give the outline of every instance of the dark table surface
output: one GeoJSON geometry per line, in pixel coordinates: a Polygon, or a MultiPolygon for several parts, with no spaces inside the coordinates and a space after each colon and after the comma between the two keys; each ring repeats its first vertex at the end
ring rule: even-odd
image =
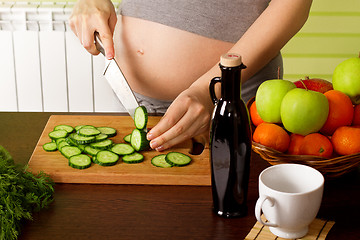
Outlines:
{"type": "MultiPolygon", "coordinates": [[[[20,239],[42,240],[71,239],[176,239],[244,239],[255,223],[254,208],[258,195],[258,176],[262,170],[270,165],[263,159],[253,152],[251,167],[248,200],[249,213],[246,217],[234,219],[224,219],[215,215],[212,210],[211,186],[162,186],[140,185],[102,185],[80,184],[55,184],[55,199],[51,206],[33,215],[33,221],[26,221],[23,226],[20,239]]],[[[326,239],[331,240],[348,239],[360,239],[360,229],[358,225],[360,209],[360,167],[353,171],[336,179],[327,179],[325,183],[324,196],[318,218],[335,221],[334,225],[326,239]]],[[[22,164],[27,163],[50,115],[64,113],[36,113],[0,112],[0,145],[4,146],[11,154],[17,163],[22,164]]]]}

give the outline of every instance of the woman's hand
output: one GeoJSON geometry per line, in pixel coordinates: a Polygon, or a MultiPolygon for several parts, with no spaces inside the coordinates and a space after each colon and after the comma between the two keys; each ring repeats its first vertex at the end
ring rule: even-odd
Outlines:
{"type": "Polygon", "coordinates": [[[69,23],[72,30],[79,39],[81,43],[87,51],[94,55],[100,54],[94,43],[94,35],[95,31],[99,32],[100,37],[104,46],[107,58],[110,59],[114,58],[114,51],[113,34],[114,30],[117,20],[115,9],[111,1],[109,0],[79,0],[74,6],[72,14],[69,19],[69,23]]]}
{"type": "Polygon", "coordinates": [[[214,107],[211,101],[208,91],[200,91],[199,87],[192,86],[181,93],[170,106],[165,114],[156,126],[151,129],[147,136],[148,140],[150,140],[150,147],[158,151],[162,151],[193,137],[209,131],[211,115],[214,107]]]}

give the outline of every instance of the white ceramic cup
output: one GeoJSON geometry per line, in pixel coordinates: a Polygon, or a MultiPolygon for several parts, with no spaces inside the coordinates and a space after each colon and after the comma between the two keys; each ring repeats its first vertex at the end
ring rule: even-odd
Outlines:
{"type": "Polygon", "coordinates": [[[301,238],[307,234],[309,224],[315,219],[320,207],[322,199],[324,182],[324,177],[320,172],[313,168],[308,166],[297,164],[280,164],[266,168],[259,176],[259,198],[256,203],[255,211],[255,215],[258,221],[264,225],[269,226],[270,231],[277,236],[290,239],[301,238]],[[261,216],[262,212],[267,220],[267,222],[262,221],[261,216]]]}

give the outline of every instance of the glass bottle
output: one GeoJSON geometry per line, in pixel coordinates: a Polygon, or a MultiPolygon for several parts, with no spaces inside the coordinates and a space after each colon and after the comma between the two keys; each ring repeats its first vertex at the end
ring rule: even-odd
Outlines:
{"type": "Polygon", "coordinates": [[[212,116],[212,120],[210,134],[210,148],[211,176],[213,203],[214,212],[218,215],[226,218],[239,217],[247,215],[247,195],[249,178],[251,151],[251,133],[249,117],[247,108],[241,97],[241,70],[247,67],[242,63],[240,55],[232,53],[221,56],[220,62],[221,77],[216,77],[212,79],[209,86],[210,94],[215,106],[212,116]],[[215,83],[221,83],[221,98],[217,99],[215,93],[215,83]]]}

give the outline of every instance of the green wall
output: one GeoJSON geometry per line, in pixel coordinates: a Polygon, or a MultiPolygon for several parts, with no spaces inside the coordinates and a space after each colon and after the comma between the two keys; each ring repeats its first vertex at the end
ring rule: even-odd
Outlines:
{"type": "Polygon", "coordinates": [[[306,76],[323,78],[331,81],[333,71],[338,64],[345,59],[358,56],[360,51],[360,0],[314,0],[308,21],[297,35],[283,48],[282,52],[284,59],[284,79],[293,80],[297,80],[306,76]]]}

